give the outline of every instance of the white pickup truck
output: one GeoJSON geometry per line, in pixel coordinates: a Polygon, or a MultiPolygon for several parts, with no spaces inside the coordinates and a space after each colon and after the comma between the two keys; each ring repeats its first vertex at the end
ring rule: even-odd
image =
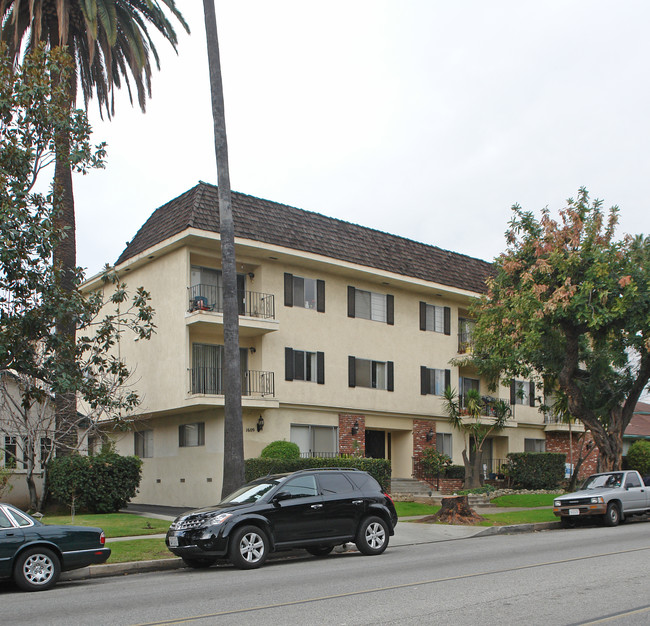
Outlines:
{"type": "Polygon", "coordinates": [[[607,526],[616,526],[628,516],[650,513],[650,487],[645,481],[650,482],[650,477],[642,478],[639,472],[632,470],[594,474],[588,477],[579,491],[558,497],[554,501],[554,514],[559,517],[564,526],[570,526],[576,519],[599,516],[607,526]]]}

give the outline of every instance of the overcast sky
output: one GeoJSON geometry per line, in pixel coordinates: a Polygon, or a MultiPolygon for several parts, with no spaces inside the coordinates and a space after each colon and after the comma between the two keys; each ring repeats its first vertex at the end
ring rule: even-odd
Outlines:
{"type": "MultiPolygon", "coordinates": [[[[514,202],[538,212],[544,205],[556,210],[583,185],[608,206],[620,205],[620,233],[650,233],[647,184],[650,162],[650,36],[650,3],[645,0],[608,1],[588,0],[527,1],[347,0],[216,0],[233,190],[317,212],[491,261],[504,247],[504,235],[514,202]]],[[[121,94],[112,122],[101,122],[95,100],[89,107],[95,142],[108,142],[107,169],[75,178],[79,263],[93,275],[107,262],[112,264],[153,210],[202,181],[217,183],[201,0],[177,0],[193,32],[188,37],[179,26],[178,56],[162,39],[155,37],[163,66],[153,77],[153,96],[144,115],[121,94]]]]}

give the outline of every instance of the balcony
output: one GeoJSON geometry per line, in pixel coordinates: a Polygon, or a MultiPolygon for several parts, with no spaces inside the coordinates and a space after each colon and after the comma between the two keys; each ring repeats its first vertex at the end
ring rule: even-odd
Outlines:
{"type": "Polygon", "coordinates": [[[564,421],[552,412],[546,412],[544,415],[544,422],[545,426],[544,430],[547,432],[566,432],[581,433],[585,431],[585,428],[582,422],[576,420],[570,424],[564,421]]]}
{"type": "Polygon", "coordinates": [[[473,339],[472,332],[467,331],[458,333],[458,354],[471,354],[473,351],[473,339]]]}
{"type": "MultiPolygon", "coordinates": [[[[270,294],[248,291],[238,291],[238,305],[240,336],[253,336],[277,330],[280,326],[275,318],[274,294],[270,294]]],[[[211,326],[223,326],[223,288],[215,285],[199,284],[188,289],[188,307],[185,320],[188,325],[211,326]]]]}
{"type": "MultiPolygon", "coordinates": [[[[197,368],[189,369],[189,394],[196,395],[222,396],[224,394],[223,387],[223,368],[199,367],[197,368]]],[[[271,397],[275,396],[274,383],[274,372],[247,370],[242,373],[242,396],[271,397]]]]}

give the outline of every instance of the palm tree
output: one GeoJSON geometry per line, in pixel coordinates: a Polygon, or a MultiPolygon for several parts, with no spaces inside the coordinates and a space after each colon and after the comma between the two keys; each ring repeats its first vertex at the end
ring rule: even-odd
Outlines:
{"type": "Polygon", "coordinates": [[[225,405],[224,410],[224,465],[222,491],[224,496],[236,490],[244,481],[243,437],[241,397],[238,313],[234,235],[234,223],[232,213],[223,91],[214,0],[204,0],[204,10],[209,67],[218,183],[218,193],[223,280],[224,284],[224,351],[225,355],[224,384],[225,405]]]}
{"type": "MultiPolygon", "coordinates": [[[[140,107],[144,110],[147,96],[151,96],[151,56],[159,69],[159,57],[147,28],[154,28],[177,49],[177,36],[161,4],[168,9],[189,33],[188,26],[172,0],[0,0],[1,39],[7,44],[8,52],[17,63],[22,53],[42,43],[51,48],[64,45],[75,62],[76,73],[67,83],[68,107],[72,110],[76,104],[78,83],[81,89],[86,107],[94,94],[97,98],[100,110],[110,118],[114,112],[114,90],[124,83],[133,102],[132,84],[135,88],[140,107]]],[[[55,223],[66,235],[55,248],[53,257],[54,265],[59,268],[62,288],[72,291],[76,280],[75,214],[69,139],[64,133],[57,136],[54,180],[55,202],[55,223]]],[[[77,418],[75,393],[59,394],[56,400],[57,422],[69,423],[77,418]]],[[[75,326],[73,320],[58,319],[56,325],[57,332],[69,347],[74,341],[75,326]]]]}

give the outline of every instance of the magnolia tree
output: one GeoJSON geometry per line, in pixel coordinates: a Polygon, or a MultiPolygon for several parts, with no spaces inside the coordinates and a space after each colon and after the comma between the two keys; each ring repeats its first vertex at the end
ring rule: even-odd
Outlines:
{"type": "Polygon", "coordinates": [[[546,208],[539,217],[514,205],[512,220],[506,233],[507,249],[495,261],[496,271],[488,286],[488,293],[472,308],[475,319],[473,363],[495,386],[500,379],[541,376],[546,390],[556,390],[565,395],[568,412],[583,423],[591,433],[600,453],[599,461],[602,469],[621,468],[622,436],[632,417],[635,406],[650,378],[650,239],[642,236],[615,238],[619,210],[615,206],[604,214],[601,201],[590,201],[587,190],[582,188],[575,199],[569,199],[556,220],[546,208]]]}
{"type": "Polygon", "coordinates": [[[118,344],[123,333],[133,334],[136,339],[148,339],[155,330],[148,292],[139,287],[131,296],[117,275],[106,271],[104,280],[106,287],[86,296],[79,290],[84,275],[80,267],[75,271],[73,291],[62,287],[59,269],[52,262],[53,249],[67,234],[54,226],[56,199],[52,191],[45,193],[36,192],[38,174],[54,162],[56,133],[65,132],[71,137],[70,166],[78,172],[102,166],[104,146],[90,147],[90,128],[83,110],[70,115],[60,83],[51,79],[73,71],[72,62],[63,50],[45,51],[41,48],[27,56],[20,67],[15,68],[0,49],[0,372],[9,372],[12,386],[2,385],[2,410],[0,420],[20,447],[20,462],[33,466],[42,439],[50,440],[53,447],[65,452],[77,449],[79,428],[89,431],[101,423],[123,424],[139,403],[138,395],[128,385],[131,374],[119,357],[118,344]],[[51,424],[51,402],[58,394],[67,394],[83,403],[85,415],[64,423],[51,424]],[[56,321],[64,318],[76,329],[76,337],[57,332],[56,321]]]}

